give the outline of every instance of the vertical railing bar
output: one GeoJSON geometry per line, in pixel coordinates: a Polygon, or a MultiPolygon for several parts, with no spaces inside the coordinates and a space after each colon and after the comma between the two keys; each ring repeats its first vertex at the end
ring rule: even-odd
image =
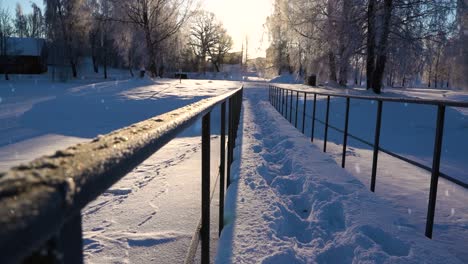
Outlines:
{"type": "Polygon", "coordinates": [[[330,96],[327,96],[326,116],[325,120],[325,124],[324,139],[323,151],[326,152],[327,146],[328,132],[329,118],[330,100],[330,96]]]}
{"type": "Polygon", "coordinates": [[[298,109],[299,105],[298,107],[299,99],[299,93],[297,90],[296,95],[296,107],[295,111],[296,109],[295,118],[295,126],[297,129],[298,123],[298,109]]]}
{"type": "Polygon", "coordinates": [[[83,243],[82,224],[82,220],[81,213],[77,213],[65,222],[60,231],[57,237],[56,244],[56,252],[52,251],[55,256],[59,256],[62,258],[56,261],[58,262],[76,264],[80,264],[84,263],[83,252],[83,243]]]}
{"type": "Polygon", "coordinates": [[[286,95],[285,110],[285,116],[284,116],[287,120],[288,112],[288,104],[289,94],[289,90],[285,89],[286,91],[286,95]]]}
{"type": "Polygon", "coordinates": [[[302,124],[302,133],[305,134],[305,123],[306,109],[307,95],[308,94],[304,92],[304,102],[303,109],[302,124]]]}
{"type": "Polygon", "coordinates": [[[293,92],[291,89],[290,94],[290,106],[289,117],[289,121],[292,125],[292,112],[293,96],[293,92]]]}
{"type": "Polygon", "coordinates": [[[231,170],[232,158],[233,150],[232,152],[233,138],[232,132],[233,128],[233,101],[232,97],[230,97],[228,102],[229,102],[228,124],[228,151],[227,155],[228,155],[227,159],[227,163],[226,184],[226,188],[228,188],[231,182],[231,170]]]}
{"type": "Polygon", "coordinates": [[[375,136],[374,143],[373,156],[372,171],[371,182],[370,191],[375,192],[376,179],[377,167],[379,149],[380,135],[381,124],[382,116],[382,112],[383,102],[384,101],[378,100],[378,104],[376,121],[375,136]]]}
{"type": "Polygon", "coordinates": [[[343,144],[342,163],[342,168],[345,168],[346,153],[347,147],[348,130],[349,118],[350,99],[348,96],[346,99],[346,107],[345,120],[344,133],[343,140],[343,144]]]}
{"type": "Polygon", "coordinates": [[[271,105],[272,103],[272,94],[271,90],[272,90],[270,86],[268,91],[269,93],[269,101],[271,105]]]}
{"type": "Polygon", "coordinates": [[[278,88],[275,87],[275,107],[277,111],[278,109],[278,88]]]}
{"type": "Polygon", "coordinates": [[[203,117],[202,122],[202,161],[201,159],[202,167],[202,177],[201,206],[202,210],[201,215],[201,223],[202,223],[200,232],[201,236],[201,262],[204,264],[208,264],[210,261],[210,206],[210,116],[210,112],[203,117]]]}
{"type": "Polygon", "coordinates": [[[276,93],[277,99],[276,97],[277,105],[276,107],[277,109],[279,112],[279,104],[280,106],[279,101],[280,97],[279,92],[279,88],[276,88],[276,93]]]}
{"type": "Polygon", "coordinates": [[[438,105],[438,109],[436,129],[435,138],[433,160],[431,178],[430,191],[429,196],[427,216],[425,234],[428,238],[432,238],[435,213],[437,195],[438,181],[439,176],[440,172],[440,163],[442,151],[443,136],[445,115],[445,105],[438,105]]]}
{"type": "Polygon", "coordinates": [[[221,105],[221,114],[220,135],[221,135],[220,142],[220,165],[219,169],[220,179],[219,204],[220,202],[219,209],[219,237],[224,225],[224,207],[225,185],[225,169],[226,161],[225,157],[226,151],[226,139],[225,137],[226,133],[225,128],[226,130],[226,100],[221,105]]]}
{"type": "Polygon", "coordinates": [[[284,110],[285,106],[284,108],[285,102],[285,90],[283,89],[281,89],[282,97],[282,104],[281,109],[282,107],[281,112],[281,113],[284,117],[284,110]]]}
{"type": "Polygon", "coordinates": [[[279,88],[275,87],[276,91],[276,108],[279,112],[279,100],[280,96],[279,95],[279,88]]]}
{"type": "Polygon", "coordinates": [[[313,109],[312,120],[311,137],[311,142],[315,141],[314,140],[315,121],[316,117],[316,109],[317,95],[318,94],[314,93],[314,102],[313,109]]]}

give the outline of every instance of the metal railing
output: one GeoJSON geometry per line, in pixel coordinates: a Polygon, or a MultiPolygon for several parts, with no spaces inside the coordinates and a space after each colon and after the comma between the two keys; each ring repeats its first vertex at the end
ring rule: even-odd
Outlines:
{"type": "Polygon", "coordinates": [[[230,166],[233,160],[233,153],[240,117],[243,87],[223,95],[202,100],[195,103],[96,138],[88,143],[80,144],[58,152],[53,155],[37,159],[26,165],[18,166],[0,175],[0,263],[83,263],[83,247],[81,210],[90,202],[95,199],[128,173],[173,139],[181,132],[202,118],[202,152],[201,231],[200,229],[202,263],[209,263],[210,199],[210,115],[214,107],[221,105],[221,125],[220,162],[219,171],[221,181],[220,185],[219,228],[223,228],[224,192],[225,177],[229,185],[230,179],[230,166]],[[228,120],[227,169],[225,172],[226,146],[226,103],[229,103],[228,120]]]}
{"type": "Polygon", "coordinates": [[[311,119],[311,141],[314,142],[315,124],[316,121],[324,125],[324,129],[323,152],[327,151],[328,129],[330,128],[343,134],[343,144],[341,166],[345,168],[347,146],[349,137],[373,148],[372,172],[371,175],[370,190],[375,193],[378,159],[379,151],[423,169],[431,172],[431,178],[425,234],[427,237],[432,238],[439,176],[444,178],[464,188],[468,188],[468,184],[455,178],[441,172],[440,167],[442,144],[446,107],[453,107],[468,108],[468,102],[417,99],[411,98],[400,98],[377,96],[353,95],[338,93],[329,93],[313,91],[306,91],[298,89],[285,88],[269,85],[269,102],[290,122],[294,124],[297,129],[298,125],[299,97],[301,94],[304,102],[302,113],[302,133],[305,134],[305,129],[306,115],[311,119]],[[407,158],[380,147],[380,134],[382,119],[382,111],[384,102],[389,102],[430,105],[437,106],[437,114],[436,129],[434,145],[432,168],[418,162],[407,158]],[[374,134],[374,142],[372,143],[353,135],[348,132],[349,123],[350,99],[356,99],[377,101],[377,107],[376,122],[374,134]],[[344,129],[338,128],[329,124],[330,108],[330,97],[338,97],[346,99],[346,107],[345,114],[344,129]],[[321,96],[326,97],[326,103],[325,122],[316,117],[316,112],[317,96],[321,96]],[[307,95],[313,95],[313,99],[312,116],[306,114],[307,95]],[[295,109],[295,121],[292,116],[293,108],[295,109]],[[294,93],[296,99],[294,108],[293,101],[294,93]]]}

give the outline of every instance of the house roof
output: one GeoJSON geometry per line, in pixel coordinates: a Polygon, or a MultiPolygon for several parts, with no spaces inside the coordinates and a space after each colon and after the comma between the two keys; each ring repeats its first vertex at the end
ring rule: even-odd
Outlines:
{"type": "Polygon", "coordinates": [[[34,38],[24,38],[10,37],[7,40],[8,55],[25,56],[41,56],[42,52],[42,50],[45,44],[45,40],[44,39],[34,38]]]}

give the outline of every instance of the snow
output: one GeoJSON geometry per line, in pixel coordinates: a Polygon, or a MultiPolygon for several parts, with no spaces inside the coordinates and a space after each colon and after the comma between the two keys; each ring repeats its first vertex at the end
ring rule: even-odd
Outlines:
{"type": "MultiPolygon", "coordinates": [[[[329,153],[323,154],[320,149],[323,126],[317,125],[316,134],[319,138],[313,144],[280,116],[267,101],[266,83],[245,82],[244,107],[232,177],[234,181],[227,192],[225,220],[226,226],[217,247],[217,179],[219,148],[219,108],[212,113],[212,188],[214,192],[212,207],[211,253],[216,256],[217,263],[257,262],[272,263],[324,263],[361,262],[459,263],[468,261],[464,246],[468,241],[468,217],[465,203],[467,196],[466,190],[440,179],[434,240],[423,237],[429,177],[426,172],[380,153],[376,195],[368,191],[371,150],[351,140],[346,170],[339,169],[341,137],[330,130],[329,153]]],[[[13,82],[0,81],[0,171],[66,147],[205,98],[225,93],[240,86],[239,82],[200,79],[184,80],[124,78],[122,72],[111,72],[111,79],[106,81],[93,74],[66,83],[52,82],[43,76],[12,76],[13,82]]],[[[82,210],[85,263],[178,263],[184,260],[200,217],[200,123],[197,123],[156,153],[82,210]]],[[[393,120],[386,126],[396,126],[400,122],[412,124],[410,130],[395,131],[390,135],[382,134],[382,142],[396,148],[400,153],[428,163],[432,142],[433,118],[425,109],[411,115],[405,111],[412,106],[395,106],[391,108],[384,105],[384,121],[393,120]],[[399,121],[391,119],[392,112],[405,118],[399,121]],[[400,136],[398,140],[387,139],[394,135],[400,136]],[[407,134],[413,138],[404,139],[407,134]]],[[[452,146],[443,156],[443,170],[460,178],[466,177],[465,142],[466,114],[458,109],[447,111],[448,122],[444,141],[452,146]]],[[[351,132],[368,139],[372,136],[375,104],[359,102],[353,106],[352,118],[363,126],[351,125],[351,132]]],[[[426,94],[417,90],[406,91],[394,90],[390,96],[425,96],[440,97],[440,93],[426,94]]],[[[240,79],[238,71],[231,76],[224,73],[206,77],[216,79],[240,79]]],[[[463,93],[449,91],[443,94],[450,99],[467,98],[463,93]]],[[[332,124],[342,127],[342,113],[331,117],[332,124]]],[[[343,112],[339,101],[332,101],[332,114],[343,112]]],[[[323,97],[318,104],[318,116],[323,116],[323,97]]],[[[254,75],[243,80],[260,81],[254,75]]],[[[353,88],[352,93],[366,93],[353,88]]],[[[311,131],[308,123],[305,134],[311,131]]],[[[308,113],[312,104],[308,100],[308,113]]]]}
{"type": "Polygon", "coordinates": [[[42,50],[45,44],[45,39],[29,38],[8,37],[7,40],[7,45],[8,53],[9,55],[28,56],[41,56],[42,50]]]}
{"type": "MultiPolygon", "coordinates": [[[[0,172],[43,155],[52,154],[58,149],[86,141],[97,136],[151,117],[173,110],[204,98],[215,96],[239,88],[240,82],[200,80],[138,79],[100,81],[92,78],[61,83],[51,82],[39,76],[37,80],[15,76],[14,82],[0,81],[0,95],[3,99],[0,105],[0,172]]],[[[163,148],[82,210],[85,262],[90,263],[109,263],[159,262],[162,258],[166,263],[173,263],[184,259],[200,217],[200,191],[201,167],[200,138],[201,124],[197,123],[163,148]]],[[[212,188],[215,187],[218,163],[215,157],[219,157],[219,109],[215,108],[212,114],[212,132],[213,136],[212,157],[212,188]]],[[[213,199],[212,254],[216,252],[217,222],[217,208],[218,200],[216,193],[213,199]]]]}
{"type": "Polygon", "coordinates": [[[310,140],[285,121],[267,101],[266,90],[260,86],[245,90],[242,128],[239,133],[241,139],[238,143],[233,168],[235,180],[227,191],[226,225],[221,236],[216,263],[339,263],[461,263],[458,259],[451,255],[441,243],[427,239],[410,223],[405,215],[399,214],[394,210],[389,202],[368,191],[367,187],[349,172],[342,170],[330,156],[321,152],[318,146],[310,144],[310,140]]]}

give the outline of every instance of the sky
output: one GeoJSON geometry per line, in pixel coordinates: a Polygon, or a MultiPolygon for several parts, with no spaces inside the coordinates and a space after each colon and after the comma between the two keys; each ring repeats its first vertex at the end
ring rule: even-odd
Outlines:
{"type": "MultiPolygon", "coordinates": [[[[234,41],[233,51],[240,51],[246,38],[248,39],[248,54],[249,58],[261,57],[265,57],[265,51],[268,46],[268,36],[264,26],[266,19],[272,12],[273,4],[273,0],[201,0],[202,8],[211,12],[215,13],[216,17],[223,23],[228,32],[232,37],[234,41]]],[[[21,4],[25,13],[31,12],[31,2],[35,2],[39,6],[43,6],[43,0],[0,0],[0,6],[8,8],[13,16],[17,1],[21,4]]]]}
{"type": "Polygon", "coordinates": [[[268,46],[268,35],[264,27],[266,19],[272,12],[273,8],[273,0],[204,0],[202,8],[215,13],[216,17],[223,23],[228,32],[232,37],[234,41],[234,50],[241,50],[243,41],[244,43],[247,36],[248,39],[248,50],[249,58],[261,57],[265,57],[265,51],[268,46]]]}
{"type": "Polygon", "coordinates": [[[0,0],[0,5],[1,7],[5,7],[9,9],[11,15],[13,16],[15,11],[16,5],[18,3],[20,3],[23,9],[24,13],[29,13],[31,10],[31,3],[35,3],[40,7],[44,6],[43,5],[43,0],[16,0],[18,1],[12,0],[0,0]]]}

